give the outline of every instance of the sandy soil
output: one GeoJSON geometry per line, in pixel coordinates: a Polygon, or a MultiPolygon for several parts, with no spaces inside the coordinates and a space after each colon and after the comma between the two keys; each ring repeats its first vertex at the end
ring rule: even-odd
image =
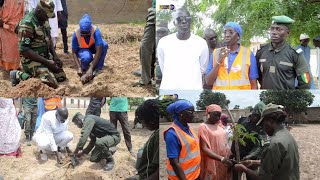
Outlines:
{"type": "MultiPolygon", "coordinates": [[[[290,131],[294,137],[297,142],[299,147],[300,159],[300,180],[320,180],[320,173],[318,169],[320,166],[320,154],[319,156],[320,149],[319,145],[320,141],[319,137],[320,135],[320,130],[319,132],[320,124],[313,125],[305,124],[304,125],[294,126],[290,131]]],[[[166,150],[164,141],[162,136],[160,136],[160,179],[167,180],[166,169],[166,150]]],[[[162,135],[164,130],[166,130],[169,126],[169,124],[160,124],[160,134],[162,135]]],[[[191,126],[197,131],[198,124],[192,124],[191,126]]]]}
{"type": "MultiPolygon", "coordinates": [[[[59,38],[56,51],[61,60],[64,62],[64,66],[63,66],[67,76],[67,81],[60,83],[58,89],[53,89],[42,83],[38,82],[34,79],[30,79],[24,82],[19,83],[16,87],[11,87],[11,83],[9,79],[9,72],[0,69],[0,96],[5,97],[38,96],[51,96],[55,95],[66,96],[128,96],[133,97],[150,96],[154,96],[156,92],[153,87],[132,87],[132,84],[138,81],[139,77],[134,76],[132,72],[140,68],[139,49],[140,43],[143,33],[143,26],[139,25],[121,24],[107,24],[109,25],[98,24],[104,37],[109,45],[107,56],[105,61],[104,68],[101,73],[96,76],[92,82],[84,85],[80,82],[80,78],[76,73],[76,67],[71,54],[67,55],[63,53],[62,37],[59,38]]],[[[69,25],[68,30],[69,51],[71,52],[71,37],[73,32],[77,25],[69,25]]]]}
{"type": "MultiPolygon", "coordinates": [[[[117,146],[117,150],[113,157],[114,157],[116,163],[114,169],[109,172],[103,172],[102,168],[105,164],[105,160],[98,163],[91,163],[88,156],[83,157],[79,160],[81,165],[75,167],[75,169],[65,167],[58,170],[58,166],[55,159],[55,155],[49,155],[49,159],[47,162],[41,163],[36,159],[38,154],[37,149],[34,143],[30,146],[25,146],[25,136],[22,130],[21,135],[21,146],[23,154],[22,158],[8,157],[0,157],[0,174],[5,180],[14,179],[18,180],[22,179],[29,180],[59,180],[69,179],[76,180],[82,180],[89,179],[96,180],[123,179],[135,175],[136,172],[135,167],[135,160],[128,151],[123,138],[121,127],[118,122],[118,129],[121,133],[121,141],[117,146]]],[[[131,131],[133,148],[134,152],[137,152],[139,148],[143,146],[152,132],[146,129],[134,129],[131,131]]],[[[71,144],[71,149],[74,150],[80,136],[80,130],[71,122],[69,122],[69,130],[74,134],[74,138],[71,144]]],[[[133,126],[134,112],[129,112],[129,116],[130,130],[133,126]]],[[[109,119],[109,112],[102,112],[101,117],[109,119]]],[[[71,118],[78,111],[74,110],[70,110],[69,114],[71,118]]],[[[80,112],[85,112],[85,110],[80,110],[80,112]]]]}

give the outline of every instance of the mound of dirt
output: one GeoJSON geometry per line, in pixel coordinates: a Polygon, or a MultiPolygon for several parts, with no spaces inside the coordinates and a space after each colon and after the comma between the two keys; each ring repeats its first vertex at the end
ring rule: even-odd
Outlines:
{"type": "Polygon", "coordinates": [[[56,89],[52,88],[45,84],[41,82],[41,80],[35,78],[31,78],[25,81],[21,81],[16,87],[7,89],[7,93],[6,96],[9,97],[19,97],[23,96],[34,97],[50,97],[58,95],[61,96],[66,96],[70,95],[70,91],[68,87],[62,86],[56,89]]]}
{"type": "MultiPolygon", "coordinates": [[[[24,82],[20,82],[18,86],[12,88],[9,76],[9,72],[0,69],[0,96],[6,97],[41,96],[53,96],[57,95],[62,96],[127,96],[132,97],[155,96],[156,92],[155,88],[151,86],[143,87],[132,87],[134,83],[138,82],[140,78],[132,74],[133,71],[141,68],[139,55],[140,47],[140,43],[144,30],[142,25],[122,24],[94,24],[98,26],[105,40],[108,42],[109,46],[103,69],[91,82],[84,84],[80,83],[80,78],[77,74],[77,67],[72,57],[72,54],[63,54],[63,44],[60,36],[58,40],[56,50],[57,55],[63,62],[63,68],[67,77],[66,81],[59,83],[58,89],[53,89],[42,83],[38,80],[32,79],[24,82]]],[[[74,31],[79,25],[74,24],[69,24],[68,31],[68,37],[69,52],[71,47],[71,38],[74,31]]]]}

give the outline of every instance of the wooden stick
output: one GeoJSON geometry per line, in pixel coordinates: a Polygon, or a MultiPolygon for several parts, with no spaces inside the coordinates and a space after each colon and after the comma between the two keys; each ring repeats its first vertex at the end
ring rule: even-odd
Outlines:
{"type": "MultiPolygon", "coordinates": [[[[240,162],[240,157],[239,146],[238,137],[238,133],[236,129],[235,128],[235,124],[236,126],[233,116],[231,114],[230,110],[226,107],[226,109],[232,121],[233,126],[232,130],[233,129],[234,138],[235,144],[236,158],[237,162],[240,162]]],[[[241,174],[243,174],[238,172],[238,180],[242,179],[241,178],[241,174]]]]}

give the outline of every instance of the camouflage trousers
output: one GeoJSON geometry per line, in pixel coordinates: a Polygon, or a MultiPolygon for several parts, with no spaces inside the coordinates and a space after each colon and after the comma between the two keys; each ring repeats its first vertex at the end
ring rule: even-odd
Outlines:
{"type": "Polygon", "coordinates": [[[41,81],[51,87],[56,88],[57,88],[58,84],[58,82],[61,82],[65,80],[66,79],[66,75],[64,71],[62,70],[61,72],[55,73],[52,72],[46,67],[40,63],[32,61],[30,62],[32,63],[26,64],[22,63],[23,68],[23,72],[17,73],[19,73],[17,79],[20,80],[25,80],[31,77],[40,79],[41,81]],[[28,75],[26,75],[22,73],[26,73],[28,75]]]}

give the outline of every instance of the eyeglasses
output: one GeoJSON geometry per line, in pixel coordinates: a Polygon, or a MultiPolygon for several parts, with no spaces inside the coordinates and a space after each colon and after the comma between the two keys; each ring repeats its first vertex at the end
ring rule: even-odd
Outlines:
{"type": "Polygon", "coordinates": [[[178,23],[181,23],[183,21],[190,22],[191,21],[191,17],[189,16],[180,16],[182,17],[177,17],[176,19],[178,23]]]}
{"type": "Polygon", "coordinates": [[[190,114],[194,114],[196,112],[191,110],[190,110],[186,110],[184,111],[190,114]]]}

